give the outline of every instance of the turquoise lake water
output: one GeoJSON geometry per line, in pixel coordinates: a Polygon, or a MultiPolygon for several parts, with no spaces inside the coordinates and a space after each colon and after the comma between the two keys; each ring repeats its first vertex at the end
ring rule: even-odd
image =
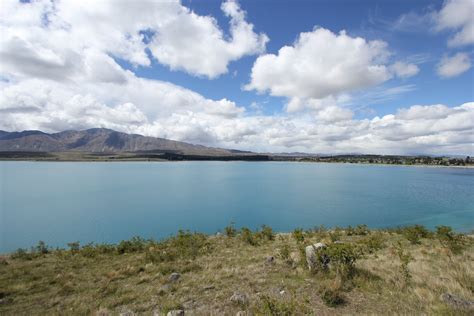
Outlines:
{"type": "Polygon", "coordinates": [[[20,247],[28,248],[41,240],[52,246],[65,246],[66,242],[79,241],[83,244],[90,242],[115,242],[137,235],[147,238],[163,238],[184,228],[213,234],[233,221],[237,227],[259,228],[263,223],[279,231],[290,231],[297,227],[308,228],[323,224],[327,227],[353,225],[363,223],[373,227],[385,227],[418,223],[432,228],[438,225],[449,225],[460,231],[474,230],[474,169],[335,164],[276,162],[77,162],[0,162],[0,252],[12,251],[20,247]]]}

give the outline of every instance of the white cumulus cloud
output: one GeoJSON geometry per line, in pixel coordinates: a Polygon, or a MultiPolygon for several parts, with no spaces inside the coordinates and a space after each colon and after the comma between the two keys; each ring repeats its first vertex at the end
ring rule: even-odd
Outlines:
{"type": "Polygon", "coordinates": [[[442,8],[435,16],[436,30],[454,30],[455,34],[448,40],[448,45],[454,47],[474,44],[474,1],[470,0],[447,0],[444,4],[442,8]]]}
{"type": "Polygon", "coordinates": [[[406,78],[411,77],[419,73],[419,67],[416,65],[411,63],[399,62],[395,62],[394,64],[390,66],[391,71],[398,77],[402,78],[406,78]]]}
{"type": "Polygon", "coordinates": [[[267,92],[272,95],[285,97],[289,99],[287,110],[291,112],[314,107],[316,103],[319,107],[341,98],[347,98],[350,93],[359,90],[376,86],[396,76],[400,78],[407,78],[415,75],[420,71],[417,65],[411,63],[399,62],[389,65],[390,52],[387,43],[377,40],[369,41],[360,37],[351,37],[344,30],[337,34],[319,27],[310,32],[301,33],[293,45],[281,47],[277,54],[267,54],[259,56],[253,65],[250,82],[243,88],[247,90],[255,90],[261,93],[267,92]]]}
{"type": "Polygon", "coordinates": [[[67,76],[81,65],[81,58],[75,54],[88,47],[126,60],[135,65],[149,66],[152,62],[146,52],[147,47],[155,59],[174,70],[181,70],[194,75],[215,78],[227,72],[229,63],[247,55],[262,53],[269,38],[264,33],[255,34],[253,25],[246,21],[245,13],[236,1],[228,0],[222,4],[222,11],[230,20],[229,34],[225,33],[212,16],[200,16],[181,4],[179,0],[159,1],[114,1],[110,0],[92,1],[79,1],[67,0],[54,2],[46,0],[40,0],[24,3],[14,0],[6,0],[2,2],[0,13],[2,38],[0,39],[1,57],[14,67],[19,74],[54,77],[67,76]]]}
{"type": "Polygon", "coordinates": [[[458,53],[450,57],[444,57],[438,65],[437,70],[438,75],[443,78],[449,78],[457,76],[465,72],[471,68],[471,63],[469,55],[466,53],[458,53]]]}

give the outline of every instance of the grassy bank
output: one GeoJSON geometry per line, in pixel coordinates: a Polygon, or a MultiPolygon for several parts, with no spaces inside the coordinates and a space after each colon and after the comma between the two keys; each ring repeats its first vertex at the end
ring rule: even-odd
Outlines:
{"type": "Polygon", "coordinates": [[[242,315],[367,314],[409,314],[472,315],[474,295],[474,242],[470,236],[455,233],[445,226],[433,232],[419,226],[380,231],[370,230],[363,226],[327,230],[321,227],[306,231],[296,229],[292,234],[276,234],[266,225],[256,232],[246,229],[237,230],[230,226],[221,234],[210,236],[197,233],[179,232],[176,236],[160,242],[136,238],[113,245],[97,244],[81,246],[77,243],[69,243],[69,249],[51,250],[41,241],[32,251],[21,250],[0,259],[0,315],[34,314],[87,314],[110,315],[129,313],[166,315],[167,311],[181,309],[190,315],[236,315],[240,310],[242,315]],[[328,246],[316,252],[316,260],[312,270],[308,269],[305,254],[305,247],[317,242],[323,242],[328,246]]]}

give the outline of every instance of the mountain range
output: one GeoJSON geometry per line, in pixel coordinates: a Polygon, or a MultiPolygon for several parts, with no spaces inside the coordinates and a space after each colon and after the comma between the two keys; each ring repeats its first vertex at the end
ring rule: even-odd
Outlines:
{"type": "Polygon", "coordinates": [[[151,153],[170,153],[188,155],[221,156],[240,154],[245,154],[246,152],[209,147],[161,138],[149,137],[136,134],[129,134],[103,128],[95,128],[79,131],[71,130],[55,133],[47,133],[40,131],[33,130],[18,132],[12,132],[0,131],[0,152],[73,152],[106,153],[142,152],[151,153]]]}

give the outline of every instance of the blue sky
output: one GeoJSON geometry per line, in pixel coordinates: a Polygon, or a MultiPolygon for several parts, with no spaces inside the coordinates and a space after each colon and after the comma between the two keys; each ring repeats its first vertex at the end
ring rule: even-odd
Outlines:
{"type": "MultiPolygon", "coordinates": [[[[448,49],[446,43],[452,32],[447,31],[437,33],[420,24],[420,29],[406,30],[394,29],[397,21],[402,15],[412,12],[421,15],[429,10],[440,10],[444,1],[403,0],[375,1],[328,0],[320,1],[298,0],[294,1],[279,0],[275,1],[245,1],[240,1],[242,7],[247,13],[248,20],[254,24],[256,32],[265,32],[270,39],[265,51],[276,54],[282,46],[292,44],[301,32],[307,32],[318,26],[326,28],[334,32],[345,30],[352,36],[358,36],[371,40],[382,40],[387,42],[394,55],[400,59],[420,59],[418,75],[408,79],[392,80],[380,86],[377,90],[409,85],[411,90],[380,102],[374,101],[368,106],[375,111],[358,113],[359,117],[381,115],[392,113],[398,108],[419,104],[443,104],[454,106],[474,99],[474,91],[473,87],[474,73],[473,68],[458,76],[448,80],[437,77],[436,66],[443,55],[460,51],[456,49],[448,49]]],[[[286,102],[285,98],[259,94],[242,90],[242,86],[248,83],[255,56],[247,56],[230,64],[228,73],[213,80],[203,77],[190,76],[183,71],[172,71],[155,60],[152,67],[141,67],[135,68],[129,63],[119,61],[125,67],[132,70],[138,75],[143,77],[169,81],[186,87],[198,92],[206,97],[214,99],[228,98],[235,101],[240,105],[247,107],[253,102],[265,104],[264,111],[269,114],[281,112],[286,102]]],[[[228,20],[220,9],[221,1],[195,1],[189,0],[182,3],[200,15],[209,15],[214,17],[225,32],[228,33],[228,20]]],[[[355,104],[355,108],[364,107],[367,100],[363,99],[355,104]]]]}
{"type": "Polygon", "coordinates": [[[100,127],[209,145],[259,151],[275,151],[464,154],[473,152],[474,71],[472,66],[474,35],[474,3],[469,0],[423,1],[288,0],[166,1],[109,1],[90,2],[39,0],[27,1],[5,0],[0,7],[0,72],[2,95],[0,99],[0,130],[38,129],[51,131],[100,127]]]}

